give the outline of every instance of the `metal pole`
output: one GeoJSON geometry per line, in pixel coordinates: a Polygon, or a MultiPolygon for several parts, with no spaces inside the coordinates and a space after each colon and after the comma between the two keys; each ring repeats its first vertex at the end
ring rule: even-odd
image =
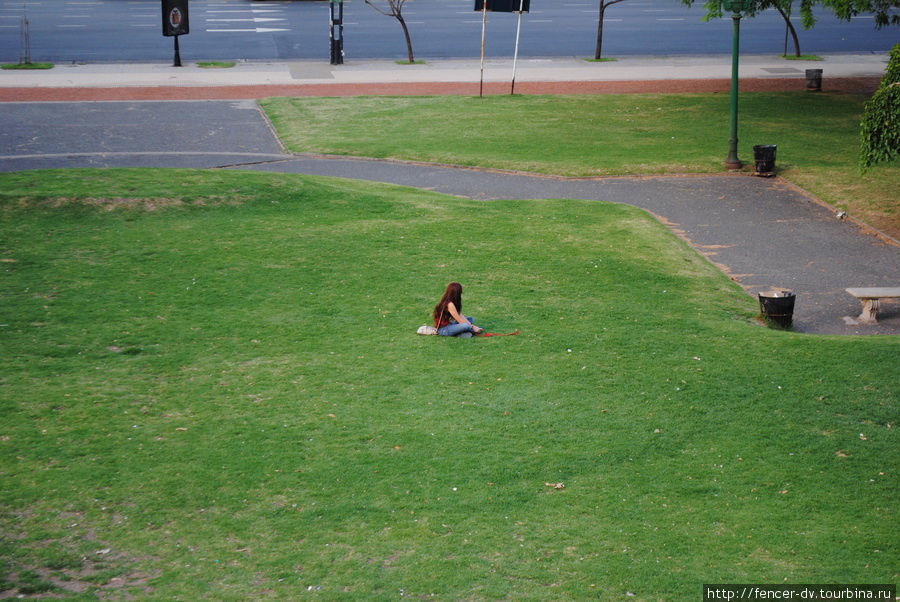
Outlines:
{"type": "Polygon", "coordinates": [[[737,133],[738,129],[738,81],[739,59],[739,40],[740,22],[741,16],[740,12],[735,11],[732,16],[734,25],[733,30],[732,65],[731,100],[731,125],[728,155],[724,165],[728,169],[741,169],[743,164],[738,157],[737,153],[738,137],[737,133]]]}
{"type": "Polygon", "coordinates": [[[485,48],[486,17],[487,0],[483,0],[483,11],[482,9],[483,17],[482,26],[481,49],[481,68],[480,81],[479,98],[483,97],[484,70],[485,48]]]}
{"type": "Polygon", "coordinates": [[[338,64],[343,64],[344,50],[343,25],[343,0],[339,0],[338,5],[338,47],[337,49],[338,55],[337,54],[338,64]]]}
{"type": "Polygon", "coordinates": [[[518,13],[518,18],[516,39],[514,55],[513,72],[511,84],[511,90],[510,94],[513,96],[514,92],[516,75],[519,44],[524,0],[520,0],[520,5],[518,13]]]}
{"type": "Polygon", "coordinates": [[[179,39],[178,41],[179,36],[175,34],[174,39],[174,58],[173,67],[180,67],[182,66],[179,47],[179,39]]]}
{"type": "Polygon", "coordinates": [[[343,64],[343,4],[340,0],[331,0],[330,5],[330,64],[335,65],[339,65],[343,64]]]}

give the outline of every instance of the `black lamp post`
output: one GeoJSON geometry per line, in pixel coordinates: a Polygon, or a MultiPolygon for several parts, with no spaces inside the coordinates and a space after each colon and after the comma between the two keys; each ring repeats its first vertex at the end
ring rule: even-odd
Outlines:
{"type": "Polygon", "coordinates": [[[343,65],[343,0],[330,0],[330,64],[335,65],[343,65]]]}
{"type": "Polygon", "coordinates": [[[738,126],[738,82],[739,60],[739,43],[741,11],[749,8],[750,0],[725,0],[724,6],[732,11],[733,27],[732,66],[731,101],[731,124],[728,155],[724,163],[726,168],[734,170],[740,169],[743,165],[737,155],[738,138],[737,134],[738,126]]]}

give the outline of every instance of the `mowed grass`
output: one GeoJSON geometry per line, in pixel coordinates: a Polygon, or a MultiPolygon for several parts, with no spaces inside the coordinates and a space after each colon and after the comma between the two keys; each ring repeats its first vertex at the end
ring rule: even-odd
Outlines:
{"type": "Polygon", "coordinates": [[[176,599],[359,598],[697,600],[702,583],[885,583],[897,581],[898,338],[809,336],[759,327],[756,302],[648,215],[627,206],[581,201],[471,201],[413,189],[310,177],[226,171],[88,170],[0,174],[0,353],[0,592],[176,599]],[[415,335],[447,282],[464,283],[464,309],[492,332],[522,331],[518,336],[462,340],[415,335]]]}
{"type": "MultiPolygon", "coordinates": [[[[729,98],[727,94],[645,95],[443,97],[273,98],[262,102],[280,135],[292,151],[361,155],[521,170],[572,176],[595,176],[722,171],[729,138],[729,98]]],[[[865,98],[853,95],[802,92],[798,93],[741,93],[739,112],[739,156],[752,172],[754,162],[753,145],[776,144],[778,173],[835,206],[900,239],[900,196],[897,192],[900,162],[879,166],[861,176],[857,166],[859,125],[865,98]]]]}

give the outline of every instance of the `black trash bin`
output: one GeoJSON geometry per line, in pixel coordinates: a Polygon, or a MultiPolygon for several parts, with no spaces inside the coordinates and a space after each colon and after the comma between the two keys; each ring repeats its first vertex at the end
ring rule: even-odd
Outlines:
{"type": "Polygon", "coordinates": [[[794,307],[796,297],[795,293],[788,291],[772,291],[774,292],[760,293],[758,295],[762,317],[768,326],[786,329],[791,327],[794,307]]]}
{"type": "Polygon", "coordinates": [[[756,175],[769,176],[775,175],[775,166],[777,145],[755,145],[753,148],[754,154],[756,175]]]}
{"type": "Polygon", "coordinates": [[[822,77],[823,69],[805,69],[806,83],[806,89],[810,91],[822,91],[822,77]]]}

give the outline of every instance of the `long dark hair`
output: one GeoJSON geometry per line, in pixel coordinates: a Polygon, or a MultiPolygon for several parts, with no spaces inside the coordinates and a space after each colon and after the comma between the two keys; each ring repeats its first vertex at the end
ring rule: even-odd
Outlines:
{"type": "Polygon", "coordinates": [[[462,302],[461,298],[462,292],[462,285],[457,282],[452,282],[447,285],[442,297],[433,310],[433,319],[436,325],[439,325],[444,315],[448,315],[447,308],[448,303],[452,302],[455,306],[458,312],[462,312],[462,302]]]}

